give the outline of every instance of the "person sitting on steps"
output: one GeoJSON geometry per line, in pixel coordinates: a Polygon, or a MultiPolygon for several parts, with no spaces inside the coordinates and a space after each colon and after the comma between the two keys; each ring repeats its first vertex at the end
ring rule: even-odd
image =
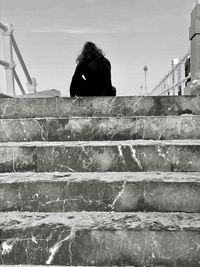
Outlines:
{"type": "Polygon", "coordinates": [[[94,43],[90,42],[86,42],[83,47],[81,54],[77,57],[76,62],[77,62],[77,66],[73,75],[70,87],[70,97],[81,96],[116,96],[116,88],[112,86],[111,77],[111,65],[108,59],[104,55],[101,49],[98,48],[94,43]]]}

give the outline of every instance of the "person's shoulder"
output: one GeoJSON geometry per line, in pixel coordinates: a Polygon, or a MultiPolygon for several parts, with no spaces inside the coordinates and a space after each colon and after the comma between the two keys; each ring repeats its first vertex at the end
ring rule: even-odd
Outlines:
{"type": "Polygon", "coordinates": [[[103,57],[103,60],[110,63],[110,61],[105,57],[103,57]]]}
{"type": "Polygon", "coordinates": [[[95,64],[93,63],[98,64],[99,64],[99,63],[104,65],[108,65],[111,66],[111,64],[109,60],[105,57],[97,57],[99,58],[94,58],[89,60],[87,63],[90,64],[95,64]]]}
{"type": "Polygon", "coordinates": [[[103,57],[104,62],[108,65],[111,66],[111,64],[109,60],[105,57],[103,57]]]}
{"type": "Polygon", "coordinates": [[[80,70],[84,68],[86,66],[86,62],[84,61],[79,61],[81,62],[77,62],[77,64],[76,69],[80,69],[80,70]]]}

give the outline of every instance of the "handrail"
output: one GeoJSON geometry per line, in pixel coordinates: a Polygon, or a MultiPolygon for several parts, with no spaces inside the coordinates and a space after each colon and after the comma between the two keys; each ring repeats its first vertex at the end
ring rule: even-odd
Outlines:
{"type": "Polygon", "coordinates": [[[14,71],[14,77],[23,95],[27,93],[25,91],[18,76],[15,70],[14,71]]]}
{"type": "Polygon", "coordinates": [[[7,62],[2,60],[0,60],[0,65],[5,66],[3,67],[9,68],[10,66],[11,65],[7,62]]]}
{"type": "Polygon", "coordinates": [[[163,91],[164,92],[168,92],[179,86],[184,83],[190,78],[191,78],[191,75],[190,75],[186,77],[182,80],[183,81],[178,82],[171,87],[163,91]]]}
{"type": "Polygon", "coordinates": [[[25,75],[29,84],[32,84],[32,80],[27,69],[21,54],[18,47],[16,42],[14,36],[12,36],[13,46],[14,49],[19,60],[25,75]]]}
{"type": "Polygon", "coordinates": [[[12,51],[14,49],[23,71],[27,80],[27,85],[29,93],[33,93],[36,92],[36,87],[37,83],[35,78],[31,78],[19,49],[15,39],[13,35],[13,28],[11,24],[6,25],[0,22],[0,30],[2,30],[3,31],[2,36],[3,34],[4,46],[5,60],[0,60],[0,65],[4,66],[6,71],[6,73],[7,93],[11,95],[15,95],[15,91],[14,80],[16,81],[22,93],[23,94],[27,94],[26,93],[17,74],[15,70],[15,64],[13,60],[13,56],[12,51]]]}
{"type": "Polygon", "coordinates": [[[4,31],[5,32],[9,31],[8,30],[8,27],[2,23],[0,21],[0,29],[4,31]]]}
{"type": "MultiPolygon", "coordinates": [[[[170,78],[171,75],[175,74],[175,73],[181,66],[186,60],[190,55],[190,52],[187,52],[180,60],[179,58],[179,62],[174,66],[173,66],[172,70],[169,71],[161,80],[150,93],[150,95],[153,95],[156,91],[160,89],[162,85],[164,85],[166,81],[170,78]]],[[[161,93],[170,91],[172,90],[180,85],[186,81],[191,77],[189,75],[188,77],[184,77],[184,79],[183,79],[179,82],[175,84],[169,88],[166,88],[168,89],[161,91],[163,92],[161,93]]]]}

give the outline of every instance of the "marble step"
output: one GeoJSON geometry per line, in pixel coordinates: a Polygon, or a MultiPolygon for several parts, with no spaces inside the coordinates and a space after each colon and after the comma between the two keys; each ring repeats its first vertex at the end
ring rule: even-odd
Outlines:
{"type": "Polygon", "coordinates": [[[86,141],[115,140],[126,140],[147,139],[159,140],[182,139],[200,139],[200,115],[187,115],[185,116],[165,116],[141,117],[143,116],[135,117],[92,117],[50,118],[40,118],[18,119],[0,119],[0,142],[8,142],[12,141],[16,142],[31,141],[69,141],[82,140],[86,141]]]}
{"type": "Polygon", "coordinates": [[[168,141],[140,140],[134,141],[90,141],[80,142],[76,141],[72,142],[68,141],[64,142],[16,142],[0,143],[0,172],[16,172],[25,171],[48,172],[52,172],[56,171],[63,172],[124,172],[163,171],[167,172],[171,171],[176,172],[200,172],[200,140],[172,140],[168,141]]]}
{"type": "MultiPolygon", "coordinates": [[[[45,267],[49,265],[32,265],[28,264],[29,265],[25,264],[27,265],[20,265],[22,264],[18,265],[1,265],[0,263],[0,266],[5,267],[45,267]]],[[[151,266],[147,266],[150,267],[163,267],[163,265],[149,265],[151,266]]],[[[57,267],[58,265],[50,265],[52,267],[57,267]]],[[[115,265],[111,265],[111,267],[118,267],[115,265]]],[[[126,264],[126,267],[136,267],[134,266],[129,266],[131,265],[127,266],[126,264]]],[[[67,267],[65,266],[67,265],[63,266],[60,265],[58,266],[61,267],[67,267]]],[[[78,267],[82,267],[82,264],[81,266],[79,265],[75,266],[78,267]]],[[[70,265],[70,267],[76,267],[71,265],[70,265]]],[[[92,267],[90,266],[86,265],[88,266],[86,267],[92,267]]]]}
{"type": "Polygon", "coordinates": [[[20,211],[43,212],[60,212],[83,211],[99,211],[132,212],[136,211],[157,212],[173,212],[177,211],[190,212],[200,212],[200,173],[159,173],[155,172],[127,173],[114,173],[10,173],[0,174],[0,211],[20,211]]]}
{"type": "Polygon", "coordinates": [[[12,212],[0,214],[1,246],[1,264],[7,264],[62,265],[76,265],[109,266],[113,265],[122,266],[130,265],[137,266],[154,266],[158,265],[171,266],[199,266],[200,256],[199,250],[200,238],[200,214],[176,213],[107,213],[100,212],[62,213],[45,213],[12,212]]]}
{"type": "Polygon", "coordinates": [[[9,98],[0,98],[0,118],[23,118],[46,117],[55,117],[78,116],[130,116],[139,116],[180,115],[184,113],[192,113],[196,115],[200,115],[200,98],[197,96],[156,96],[152,97],[150,96],[146,97],[136,96],[129,96],[125,97],[97,97],[75,98],[33,98],[29,99],[9,98]]]}

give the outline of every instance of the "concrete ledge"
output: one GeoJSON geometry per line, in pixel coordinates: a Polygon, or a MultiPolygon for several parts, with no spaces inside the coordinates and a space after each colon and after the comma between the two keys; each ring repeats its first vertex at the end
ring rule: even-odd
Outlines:
{"type": "MultiPolygon", "coordinates": [[[[0,266],[7,267],[45,267],[48,265],[28,265],[30,264],[26,265],[20,265],[22,264],[18,265],[1,265],[0,263],[0,266]]],[[[163,264],[162,266],[160,265],[156,265],[152,266],[152,265],[149,267],[163,267],[163,264]]],[[[49,265],[52,267],[57,267],[58,265],[49,265]]],[[[66,265],[64,266],[59,265],[59,266],[60,267],[66,267],[66,265]]],[[[113,267],[117,267],[119,266],[113,265],[111,266],[113,267]]],[[[127,267],[136,267],[134,266],[130,266],[130,265],[127,267]]],[[[81,265],[77,266],[80,267],[84,267],[81,265]]],[[[70,267],[76,267],[71,265],[70,265],[70,267]]],[[[92,267],[90,266],[86,265],[88,266],[86,267],[92,267]]]]}
{"type": "Polygon", "coordinates": [[[166,96],[144,97],[135,97],[99,97],[77,98],[35,98],[26,99],[12,98],[8,99],[0,98],[0,118],[31,118],[38,117],[42,118],[47,117],[77,117],[108,116],[156,116],[179,115],[188,113],[198,115],[200,115],[200,96],[166,96]]]}
{"type": "Polygon", "coordinates": [[[136,140],[134,141],[111,141],[69,142],[20,142],[0,143],[0,172],[13,172],[25,171],[48,172],[60,171],[63,172],[116,172],[122,172],[126,171],[130,172],[157,171],[189,172],[191,171],[200,172],[200,140],[176,140],[164,141],[142,140],[136,140]]]}
{"type": "Polygon", "coordinates": [[[150,139],[159,140],[182,139],[200,139],[200,116],[196,115],[183,116],[141,117],[112,117],[70,118],[45,118],[41,119],[37,118],[27,119],[0,119],[0,142],[4,142],[41,141],[78,141],[117,140],[123,140],[150,139]]]}
{"type": "Polygon", "coordinates": [[[13,96],[7,95],[3,93],[0,92],[0,98],[13,98],[13,96]]]}
{"type": "Polygon", "coordinates": [[[0,218],[1,240],[1,260],[4,265],[8,264],[61,265],[76,265],[109,266],[113,265],[154,266],[158,265],[171,266],[198,266],[200,258],[198,251],[200,240],[200,214],[170,213],[99,213],[95,212],[85,213],[26,213],[13,213],[1,213],[0,218]]]}
{"type": "Polygon", "coordinates": [[[118,212],[137,211],[149,211],[172,212],[176,211],[195,212],[200,212],[200,184],[199,173],[127,173],[122,173],[34,173],[12,173],[0,174],[0,211],[16,211],[49,212],[90,211],[114,211],[118,212]]]}
{"type": "Polygon", "coordinates": [[[61,94],[59,90],[53,89],[49,90],[41,91],[38,91],[34,93],[29,93],[22,95],[16,96],[19,98],[45,98],[56,97],[60,97],[61,94]]]}

